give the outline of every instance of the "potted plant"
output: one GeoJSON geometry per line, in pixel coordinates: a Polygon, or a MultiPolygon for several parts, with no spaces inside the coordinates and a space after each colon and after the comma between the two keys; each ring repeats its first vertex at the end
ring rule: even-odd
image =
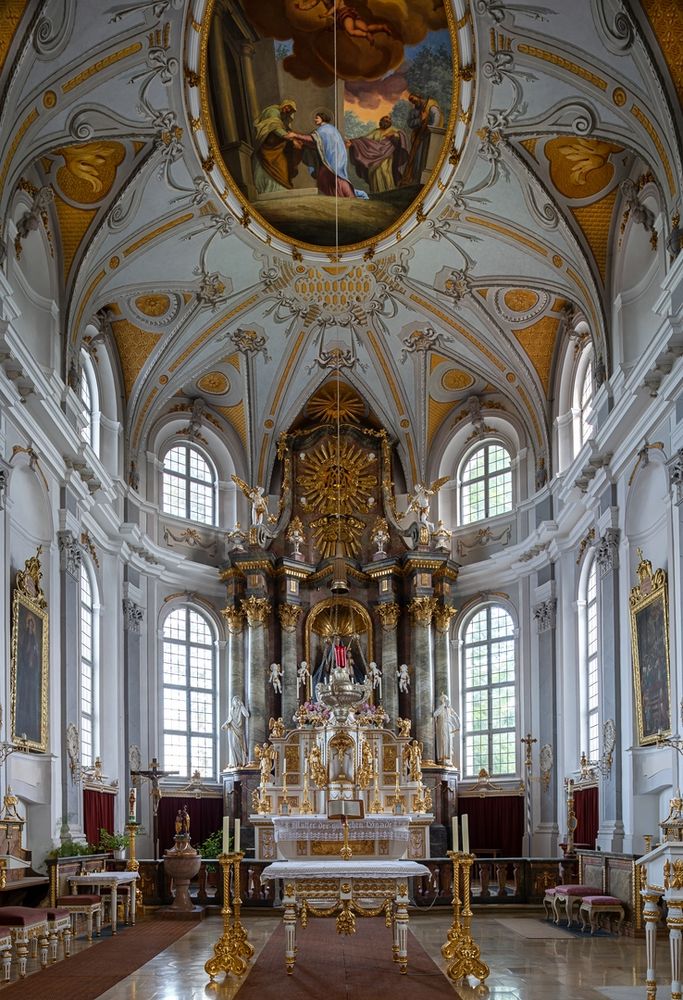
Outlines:
{"type": "Polygon", "coordinates": [[[114,833],[110,833],[102,827],[100,830],[100,841],[99,845],[100,849],[113,852],[114,858],[121,860],[125,857],[125,850],[129,845],[129,838],[128,834],[114,833]]]}
{"type": "MultiPolygon", "coordinates": [[[[222,830],[217,830],[206,838],[204,842],[196,848],[202,859],[216,860],[223,851],[222,830]]],[[[204,866],[206,873],[206,884],[215,887],[217,883],[216,878],[217,864],[208,864],[204,866]]]]}

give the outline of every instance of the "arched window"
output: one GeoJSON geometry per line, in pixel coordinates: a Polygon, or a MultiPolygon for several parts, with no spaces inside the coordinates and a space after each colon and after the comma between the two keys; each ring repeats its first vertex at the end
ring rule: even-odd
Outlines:
{"type": "Polygon", "coordinates": [[[181,444],[173,447],[166,453],[163,466],[162,508],[164,512],[182,518],[207,524],[215,524],[215,509],[216,474],[210,464],[198,449],[186,444],[181,444]]]}
{"type": "Polygon", "coordinates": [[[582,446],[592,433],[593,429],[590,419],[592,412],[593,388],[593,353],[591,349],[584,368],[579,385],[578,397],[579,409],[579,446],[582,446]]]}
{"type": "Polygon", "coordinates": [[[95,612],[94,585],[86,565],[83,561],[80,568],[79,595],[80,614],[79,621],[80,708],[81,759],[84,767],[92,767],[98,754],[98,702],[99,694],[97,617],[95,612]]]}
{"type": "Polygon", "coordinates": [[[490,775],[514,775],[517,771],[517,757],[516,660],[514,628],[512,618],[504,608],[496,605],[489,605],[476,612],[466,624],[463,635],[462,682],[464,761],[464,777],[476,777],[484,767],[490,775]]]}
{"type": "Polygon", "coordinates": [[[583,599],[583,619],[584,633],[583,637],[582,704],[582,749],[586,750],[589,760],[597,760],[600,755],[599,713],[600,703],[599,670],[599,626],[597,572],[597,561],[593,559],[585,579],[583,599]]]}
{"type": "Polygon", "coordinates": [[[508,512],[512,509],[512,478],[510,454],[504,446],[497,442],[487,442],[480,445],[465,458],[461,466],[459,477],[460,489],[459,524],[467,524],[508,512]]]}
{"type": "Polygon", "coordinates": [[[217,697],[215,635],[211,622],[204,614],[188,606],[173,610],[165,620],[163,627],[162,659],[163,683],[163,759],[167,769],[178,771],[181,778],[189,778],[195,770],[199,770],[204,778],[215,779],[217,767],[216,724],[216,701],[217,697]]]}
{"type": "Polygon", "coordinates": [[[87,421],[81,431],[81,436],[84,441],[89,444],[98,455],[99,451],[99,398],[97,382],[92,361],[86,351],[81,351],[81,370],[79,388],[79,395],[86,415],[87,421]]]}

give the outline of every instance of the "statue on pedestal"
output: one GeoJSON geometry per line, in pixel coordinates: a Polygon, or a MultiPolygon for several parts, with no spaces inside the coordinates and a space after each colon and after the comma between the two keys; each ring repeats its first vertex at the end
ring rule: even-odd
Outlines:
{"type": "Polygon", "coordinates": [[[438,763],[453,764],[453,736],[460,728],[460,719],[450,703],[450,698],[443,692],[439,697],[439,704],[433,715],[435,730],[436,759],[438,763]]]}
{"type": "Polygon", "coordinates": [[[230,717],[220,728],[228,731],[228,736],[231,766],[238,767],[245,766],[248,760],[248,753],[245,730],[246,720],[250,715],[240,697],[236,695],[232,697],[230,717]]]}

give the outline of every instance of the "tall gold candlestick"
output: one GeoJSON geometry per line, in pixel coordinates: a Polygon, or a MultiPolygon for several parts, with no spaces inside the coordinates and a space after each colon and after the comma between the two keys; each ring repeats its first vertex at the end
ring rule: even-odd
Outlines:
{"type": "Polygon", "coordinates": [[[240,921],[240,875],[239,866],[244,855],[243,851],[229,854],[222,854],[217,858],[222,870],[224,901],[221,913],[223,920],[223,933],[214,946],[214,955],[206,962],[204,967],[212,982],[221,971],[239,976],[244,975],[248,966],[247,958],[252,958],[254,951],[253,946],[248,942],[246,931],[240,921]],[[233,907],[231,905],[230,886],[231,882],[231,869],[233,873],[234,887],[233,907]]]}
{"type": "MultiPolygon", "coordinates": [[[[139,824],[133,821],[126,824],[126,829],[129,836],[129,855],[126,867],[127,871],[139,872],[139,863],[136,858],[136,837],[139,824]]],[[[143,904],[142,891],[140,885],[140,879],[137,879],[135,888],[136,898],[136,908],[141,914],[143,911],[143,904]]]]}
{"type": "Polygon", "coordinates": [[[478,979],[482,985],[490,973],[489,967],[480,959],[480,949],[471,936],[471,922],[472,912],[470,902],[471,869],[475,859],[474,855],[457,852],[447,852],[453,863],[453,923],[447,935],[447,940],[442,947],[442,956],[450,962],[446,970],[449,978],[456,983],[471,975],[478,979]],[[462,873],[462,908],[460,908],[459,890],[460,886],[460,873],[462,873]]]}

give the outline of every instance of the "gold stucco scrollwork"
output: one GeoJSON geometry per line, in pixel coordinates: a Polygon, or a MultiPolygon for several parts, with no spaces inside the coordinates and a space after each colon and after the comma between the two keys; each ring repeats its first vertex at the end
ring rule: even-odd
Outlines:
{"type": "Polygon", "coordinates": [[[444,633],[448,632],[451,620],[457,612],[456,608],[450,605],[442,605],[434,609],[434,619],[437,632],[444,633]]]}
{"type": "Polygon", "coordinates": [[[303,610],[301,606],[292,604],[284,604],[279,606],[278,612],[281,628],[286,632],[295,632],[298,622],[303,610]]]}
{"type": "Polygon", "coordinates": [[[400,614],[400,608],[398,604],[391,602],[378,605],[376,610],[382,624],[383,630],[387,632],[394,630],[397,626],[400,614]]]}
{"type": "Polygon", "coordinates": [[[250,628],[254,628],[267,622],[271,612],[271,604],[267,598],[259,598],[254,596],[250,596],[242,601],[242,609],[247,618],[247,622],[250,628]]]}
{"type": "Polygon", "coordinates": [[[234,607],[226,607],[219,612],[227,624],[230,635],[235,635],[241,633],[244,622],[244,612],[238,608],[234,607]]]}
{"type": "Polygon", "coordinates": [[[438,604],[436,597],[414,597],[409,604],[408,608],[412,621],[423,626],[429,626],[431,622],[438,604]]]}

